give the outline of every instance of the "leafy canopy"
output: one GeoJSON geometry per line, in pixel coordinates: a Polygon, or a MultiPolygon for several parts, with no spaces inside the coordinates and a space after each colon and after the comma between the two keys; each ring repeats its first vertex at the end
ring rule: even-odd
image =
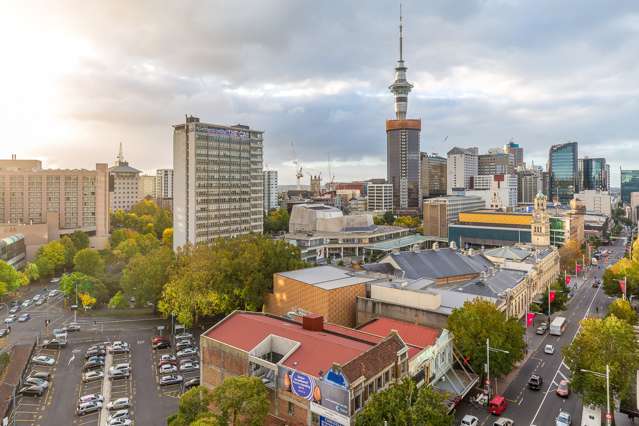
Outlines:
{"type": "Polygon", "coordinates": [[[95,277],[102,277],[105,272],[105,263],[101,255],[97,250],[89,248],[84,248],[77,252],[73,259],[74,267],[74,271],[95,277]]]}
{"type": "Polygon", "coordinates": [[[167,247],[161,247],[154,250],[146,255],[138,254],[133,257],[123,271],[122,277],[120,282],[123,291],[126,295],[135,297],[137,306],[144,306],[148,302],[156,304],[169,277],[169,271],[173,264],[175,259],[173,251],[167,247]]]}
{"type": "Polygon", "coordinates": [[[608,307],[608,315],[613,315],[619,319],[625,321],[631,325],[635,325],[637,322],[637,313],[632,306],[627,300],[621,299],[615,299],[608,307]]]}
{"type": "Polygon", "coordinates": [[[255,377],[241,376],[227,377],[222,384],[213,390],[211,400],[216,409],[215,416],[220,424],[225,425],[240,426],[238,425],[260,426],[264,425],[269,407],[269,401],[267,389],[259,378],[255,377]]]}
{"type": "Polygon", "coordinates": [[[212,399],[212,394],[206,387],[198,386],[187,391],[180,397],[178,411],[176,415],[168,421],[168,426],[190,426],[199,419],[203,417],[209,417],[210,413],[208,407],[212,399]]]}

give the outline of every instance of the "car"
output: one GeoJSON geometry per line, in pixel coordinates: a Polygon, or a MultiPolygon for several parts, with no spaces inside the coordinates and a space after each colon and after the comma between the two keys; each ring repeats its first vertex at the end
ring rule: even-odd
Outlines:
{"type": "Polygon", "coordinates": [[[103,403],[99,401],[89,401],[91,402],[82,403],[77,406],[76,412],[78,416],[81,416],[101,410],[103,403]]]}
{"type": "Polygon", "coordinates": [[[15,322],[17,318],[17,317],[15,314],[11,314],[13,315],[9,315],[6,319],[5,317],[4,323],[6,324],[10,324],[15,322]]]}
{"type": "Polygon", "coordinates": [[[41,298],[37,300],[35,304],[36,306],[40,306],[44,304],[46,300],[43,298],[41,298]]]}
{"type": "Polygon", "coordinates": [[[194,336],[190,333],[185,332],[177,335],[175,337],[176,340],[188,339],[192,339],[193,337],[194,336]]]}
{"type": "Polygon", "coordinates": [[[112,366],[113,370],[114,369],[125,371],[130,371],[130,367],[131,368],[129,363],[120,363],[112,366]]]}
{"type": "Polygon", "coordinates": [[[56,339],[51,339],[49,340],[44,340],[42,344],[42,348],[47,349],[58,349],[64,347],[66,344],[56,339]]]}
{"type": "Polygon", "coordinates": [[[164,364],[166,365],[162,365],[159,369],[159,372],[162,374],[173,373],[177,372],[178,370],[177,366],[170,364],[164,364]]]}
{"type": "Polygon", "coordinates": [[[111,367],[108,374],[111,380],[115,380],[127,378],[130,376],[130,372],[126,370],[122,370],[114,369],[111,367]]]}
{"type": "Polygon", "coordinates": [[[21,304],[22,308],[26,308],[30,306],[33,302],[32,303],[31,299],[27,299],[21,304]]]}
{"type": "Polygon", "coordinates": [[[88,402],[93,402],[95,401],[100,402],[104,402],[104,398],[102,394],[88,394],[81,396],[79,399],[78,404],[80,404],[88,402]]]}
{"type": "Polygon", "coordinates": [[[103,357],[106,355],[106,351],[103,349],[93,349],[91,350],[87,350],[87,352],[85,354],[85,359],[88,359],[94,357],[103,357]]]}
{"type": "Polygon", "coordinates": [[[160,341],[151,345],[154,350],[166,349],[171,347],[171,343],[168,341],[160,341]]]}
{"type": "Polygon", "coordinates": [[[3,328],[1,329],[0,330],[0,337],[4,337],[10,334],[10,330],[7,328],[3,328]]]}
{"type": "Polygon", "coordinates": [[[546,333],[547,329],[547,327],[540,325],[541,326],[537,327],[535,333],[539,335],[542,335],[546,333]]]}
{"type": "Polygon", "coordinates": [[[129,426],[133,424],[132,420],[128,418],[118,418],[107,422],[107,426],[129,426]]]}
{"type": "Polygon", "coordinates": [[[532,390],[540,390],[543,385],[543,377],[537,374],[532,374],[528,382],[528,387],[532,390]]]}
{"type": "Polygon", "coordinates": [[[109,353],[114,354],[118,354],[129,353],[130,349],[128,345],[124,346],[120,345],[114,345],[109,348],[109,353]]]}
{"type": "Polygon", "coordinates": [[[569,384],[568,380],[564,379],[562,379],[559,384],[556,390],[557,395],[561,397],[567,398],[568,397],[570,393],[569,384]]]}
{"type": "Polygon", "coordinates": [[[123,397],[124,398],[120,398],[110,401],[107,405],[107,409],[110,410],[118,410],[128,408],[130,407],[130,402],[129,398],[123,397]]]}
{"type": "Polygon", "coordinates": [[[200,384],[200,379],[199,377],[195,377],[185,381],[183,385],[184,386],[184,390],[187,390],[193,387],[201,385],[200,384]]]}
{"type": "Polygon", "coordinates": [[[52,357],[44,355],[37,355],[39,356],[35,356],[31,359],[34,364],[40,365],[51,366],[55,364],[55,359],[52,357]]]}
{"type": "Polygon", "coordinates": [[[87,349],[87,351],[102,350],[106,350],[106,345],[102,344],[98,344],[90,346],[87,349]]]}
{"type": "Polygon", "coordinates": [[[460,426],[478,426],[479,424],[479,420],[477,417],[470,415],[465,415],[462,419],[460,426]]]}
{"type": "Polygon", "coordinates": [[[174,355],[170,354],[162,354],[160,358],[160,362],[167,361],[176,361],[176,357],[174,355]]]}
{"type": "Polygon", "coordinates": [[[34,377],[30,377],[26,379],[23,382],[29,385],[32,385],[41,387],[45,389],[48,389],[49,385],[48,381],[44,379],[34,377]]]}
{"type": "Polygon", "coordinates": [[[44,371],[37,371],[33,370],[29,376],[30,377],[42,379],[49,381],[51,380],[51,373],[44,371]]]}
{"type": "Polygon", "coordinates": [[[13,306],[9,311],[10,314],[15,314],[22,309],[20,307],[19,305],[15,305],[17,306],[13,306]]]}
{"type": "Polygon", "coordinates": [[[160,361],[158,364],[158,369],[165,365],[172,365],[177,367],[177,363],[176,361],[166,360],[164,361],[160,361]]]}
{"type": "Polygon", "coordinates": [[[128,409],[121,409],[114,412],[107,417],[107,422],[109,422],[115,419],[123,419],[130,418],[130,415],[128,409]]]}
{"type": "Polygon", "coordinates": [[[551,344],[546,344],[544,348],[544,352],[551,355],[554,354],[555,350],[554,346],[551,344]]]}
{"type": "Polygon", "coordinates": [[[73,323],[69,323],[65,328],[66,331],[69,332],[74,332],[82,330],[80,324],[72,322],[73,323]]]}
{"type": "Polygon", "coordinates": [[[127,342],[119,340],[118,340],[111,342],[111,346],[116,346],[129,347],[129,344],[127,342]]]}
{"type": "Polygon", "coordinates": [[[18,322],[24,322],[28,321],[31,317],[29,313],[24,313],[18,317],[18,322]]]}
{"type": "Polygon", "coordinates": [[[571,415],[567,411],[561,410],[556,418],[555,423],[556,426],[570,426],[571,424],[571,415]]]}
{"type": "Polygon", "coordinates": [[[197,349],[192,347],[188,348],[186,348],[177,352],[176,355],[177,358],[182,358],[191,356],[197,354],[197,349]]]}
{"type": "Polygon", "coordinates": [[[28,385],[19,389],[17,393],[26,396],[41,396],[45,392],[45,388],[35,385],[28,385]]]}
{"type": "Polygon", "coordinates": [[[494,421],[493,426],[514,426],[514,421],[508,418],[502,417],[499,418],[494,421]]]}
{"type": "Polygon", "coordinates": [[[85,373],[84,373],[82,377],[82,383],[86,383],[103,379],[105,374],[101,371],[89,371],[85,373]]]}
{"type": "Polygon", "coordinates": [[[83,371],[86,371],[101,368],[104,366],[104,360],[100,359],[93,359],[93,360],[85,362],[83,366],[83,371]]]}
{"type": "Polygon", "coordinates": [[[170,341],[169,337],[167,336],[154,336],[152,339],[151,343],[154,344],[158,343],[161,341],[170,341]]]}
{"type": "MultiPolygon", "coordinates": [[[[49,283],[53,284],[57,284],[61,281],[61,277],[55,277],[50,279],[49,283]]],[[[53,290],[51,291],[55,291],[57,290],[53,290]]]]}
{"type": "Polygon", "coordinates": [[[182,372],[187,372],[199,370],[200,366],[198,362],[189,362],[180,365],[179,370],[182,372]]]}
{"type": "Polygon", "coordinates": [[[193,348],[194,346],[192,342],[190,341],[181,341],[176,343],[175,347],[177,351],[180,351],[187,348],[193,348]]]}
{"type": "Polygon", "coordinates": [[[160,386],[164,386],[168,385],[179,384],[183,382],[183,376],[173,374],[171,375],[160,376],[160,386]]]}
{"type": "Polygon", "coordinates": [[[54,289],[50,291],[49,290],[48,297],[55,297],[59,292],[59,291],[54,289]]]}

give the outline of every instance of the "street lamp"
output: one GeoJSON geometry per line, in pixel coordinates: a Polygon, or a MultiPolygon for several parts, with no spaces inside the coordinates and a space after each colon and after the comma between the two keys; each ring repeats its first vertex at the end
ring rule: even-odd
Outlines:
{"type": "Polygon", "coordinates": [[[612,424],[612,415],[610,409],[610,386],[609,377],[610,373],[608,364],[606,364],[606,374],[599,372],[593,371],[585,369],[581,369],[580,371],[589,373],[601,378],[606,378],[606,391],[607,395],[606,406],[606,424],[609,426],[612,424]]]}
{"type": "Polygon", "coordinates": [[[486,340],[486,354],[487,358],[486,369],[487,379],[486,377],[487,385],[487,391],[488,401],[490,402],[491,398],[490,377],[490,352],[497,352],[509,354],[509,351],[504,350],[496,348],[490,346],[489,337],[486,340]]]}

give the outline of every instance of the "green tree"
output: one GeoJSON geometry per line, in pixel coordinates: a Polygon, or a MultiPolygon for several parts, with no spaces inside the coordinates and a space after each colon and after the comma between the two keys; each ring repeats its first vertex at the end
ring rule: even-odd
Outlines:
{"type": "Polygon", "coordinates": [[[260,426],[264,424],[269,408],[269,401],[267,389],[259,378],[255,377],[241,376],[233,376],[225,379],[224,382],[213,390],[211,400],[216,409],[215,415],[220,424],[235,426],[241,425],[260,426]]]}
{"type": "Polygon", "coordinates": [[[105,263],[98,251],[90,248],[86,248],[77,252],[73,260],[74,266],[74,271],[99,278],[103,276],[105,272],[105,263]]]}
{"type": "Polygon", "coordinates": [[[637,322],[637,313],[632,306],[629,301],[622,299],[615,299],[608,307],[608,315],[613,315],[622,320],[634,326],[637,322]]]}
{"type": "Polygon", "coordinates": [[[140,254],[140,248],[138,244],[137,239],[133,238],[129,238],[121,242],[113,251],[116,258],[122,261],[127,262],[136,255],[140,254]]]}
{"type": "Polygon", "coordinates": [[[355,419],[355,426],[377,426],[386,424],[393,425],[416,426],[426,425],[433,426],[451,426],[454,418],[449,414],[442,395],[428,385],[417,389],[415,382],[407,378],[400,382],[392,385],[386,390],[373,394],[370,399],[355,419]]]}
{"type": "Polygon", "coordinates": [[[72,240],[69,236],[63,236],[60,241],[64,247],[65,268],[73,268],[73,260],[77,252],[77,248],[72,240]]]}
{"type": "Polygon", "coordinates": [[[69,237],[73,242],[77,250],[80,250],[88,248],[90,243],[88,235],[85,232],[77,230],[72,233],[69,237]]]}
{"type": "Polygon", "coordinates": [[[135,239],[139,232],[129,229],[120,228],[122,229],[115,229],[112,233],[110,239],[110,245],[112,249],[116,248],[119,244],[128,239],[135,239]]]}
{"type": "Polygon", "coordinates": [[[4,261],[0,259],[0,281],[4,288],[0,288],[0,297],[7,292],[13,292],[20,287],[22,282],[22,278],[19,272],[15,268],[4,261]]]}
{"type": "Polygon", "coordinates": [[[96,298],[98,302],[103,303],[108,302],[108,293],[106,288],[102,282],[97,278],[78,272],[72,272],[74,273],[64,275],[60,282],[60,290],[68,297],[74,299],[76,296],[76,290],[78,298],[80,293],[86,293],[96,298]]]}
{"type": "Polygon", "coordinates": [[[211,414],[208,407],[212,399],[212,393],[206,388],[201,386],[197,386],[186,392],[180,397],[178,411],[174,417],[168,422],[168,426],[190,426],[199,419],[203,417],[209,417],[211,414]]]}
{"type": "Polygon", "coordinates": [[[290,217],[287,209],[278,208],[280,209],[274,209],[270,211],[265,215],[264,222],[264,232],[270,234],[288,231],[290,217]]]}
{"type": "Polygon", "coordinates": [[[399,226],[401,227],[414,229],[421,225],[421,221],[418,217],[410,216],[400,216],[396,218],[392,224],[395,226],[399,226]]]}
{"type": "Polygon", "coordinates": [[[38,280],[40,278],[40,274],[37,266],[35,263],[29,262],[25,267],[24,271],[30,283],[38,280]]]}
{"type": "MultiPolygon", "coordinates": [[[[554,313],[564,310],[568,299],[569,290],[565,283],[564,277],[562,275],[555,283],[551,285],[551,291],[555,291],[555,297],[551,304],[551,312],[554,313]]],[[[548,316],[548,290],[546,287],[541,297],[541,303],[532,305],[532,311],[541,312],[548,316]]]]}
{"type": "Polygon", "coordinates": [[[173,228],[167,228],[163,231],[162,238],[162,244],[167,247],[172,248],[173,244],[173,228]]]}
{"type": "Polygon", "coordinates": [[[137,255],[132,258],[123,272],[121,280],[121,285],[122,289],[127,296],[134,296],[138,306],[144,306],[148,302],[156,304],[162,292],[164,286],[168,280],[169,270],[175,259],[173,251],[167,247],[158,248],[146,255],[137,255]]]}
{"type": "Polygon", "coordinates": [[[299,249],[281,240],[273,240],[257,234],[250,234],[231,239],[218,239],[209,245],[188,246],[178,253],[175,267],[164,289],[157,308],[165,315],[176,315],[180,322],[188,326],[198,322],[199,317],[231,312],[237,309],[257,311],[262,308],[264,294],[272,288],[273,273],[302,268],[307,265],[300,259],[299,249]]]}
{"type": "Polygon", "coordinates": [[[130,213],[135,215],[139,217],[146,216],[153,216],[161,210],[157,204],[151,199],[143,199],[131,207],[130,213]]]}
{"type": "Polygon", "coordinates": [[[161,246],[161,242],[152,234],[141,234],[136,239],[136,243],[138,247],[141,254],[145,255],[157,249],[161,246]]]}
{"type": "Polygon", "coordinates": [[[584,404],[606,407],[606,380],[584,371],[582,369],[605,373],[606,365],[610,366],[610,376],[611,406],[614,412],[615,401],[627,397],[631,389],[631,385],[635,378],[634,374],[627,373],[636,371],[639,367],[639,350],[632,326],[613,315],[603,318],[587,318],[581,321],[580,331],[570,345],[563,350],[566,362],[572,373],[571,386],[573,390],[582,396],[584,404]]]}
{"type": "Polygon", "coordinates": [[[127,302],[122,292],[123,291],[117,291],[113,297],[112,296],[108,303],[108,308],[111,309],[123,309],[127,307],[127,302]]]}
{"type": "Polygon", "coordinates": [[[65,265],[66,261],[65,256],[65,247],[61,241],[52,241],[40,247],[37,253],[35,262],[38,266],[41,276],[48,277],[52,276],[56,273],[61,271],[65,265]],[[46,259],[42,262],[39,262],[39,258],[46,259]]]}
{"type": "Polygon", "coordinates": [[[153,217],[153,228],[155,232],[158,239],[161,239],[165,230],[172,227],[173,223],[172,215],[168,210],[164,209],[160,209],[153,217]]]}
{"type": "Polygon", "coordinates": [[[604,292],[608,295],[612,296],[621,295],[621,288],[619,284],[620,279],[621,280],[627,279],[627,287],[626,289],[627,295],[635,294],[635,295],[639,294],[639,263],[633,261],[627,258],[622,258],[614,264],[609,267],[604,271],[603,278],[604,292]]]}
{"type": "Polygon", "coordinates": [[[474,370],[478,372],[483,371],[486,360],[486,340],[490,339],[490,346],[510,352],[508,353],[496,352],[490,355],[490,375],[494,377],[500,377],[511,371],[515,363],[523,358],[525,345],[523,337],[524,327],[514,318],[507,319],[504,313],[497,310],[493,303],[478,298],[471,302],[465,302],[462,308],[456,308],[448,318],[448,328],[455,337],[455,345],[469,361],[474,370]]]}

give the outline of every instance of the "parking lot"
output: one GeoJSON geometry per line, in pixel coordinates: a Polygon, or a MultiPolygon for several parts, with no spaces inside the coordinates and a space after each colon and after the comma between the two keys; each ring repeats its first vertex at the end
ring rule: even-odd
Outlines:
{"type": "Polygon", "coordinates": [[[197,362],[199,365],[199,357],[198,352],[191,356],[179,357],[176,356],[178,352],[175,346],[175,339],[172,339],[172,346],[168,348],[153,350],[153,369],[155,378],[157,385],[157,391],[165,396],[173,398],[179,398],[181,394],[185,391],[184,386],[190,379],[199,378],[199,368],[191,371],[184,371],[180,368],[184,362],[197,362]],[[158,367],[163,356],[175,356],[175,371],[170,373],[162,373],[158,367]],[[178,375],[182,377],[181,383],[166,385],[162,385],[160,381],[161,377],[166,376],[172,374],[178,375]]]}

